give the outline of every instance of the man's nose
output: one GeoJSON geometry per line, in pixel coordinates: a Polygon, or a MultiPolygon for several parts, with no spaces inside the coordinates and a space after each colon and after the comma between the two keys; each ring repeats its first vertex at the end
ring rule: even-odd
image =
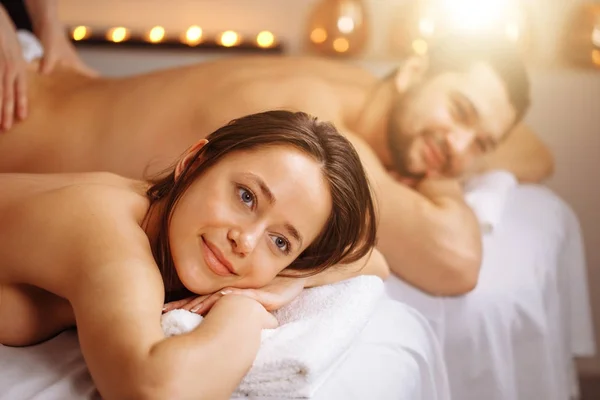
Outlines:
{"type": "Polygon", "coordinates": [[[456,127],[447,133],[446,140],[448,146],[451,153],[457,155],[463,154],[469,149],[475,138],[476,134],[474,129],[466,127],[456,127]]]}
{"type": "Polygon", "coordinates": [[[244,228],[237,227],[231,229],[228,233],[228,239],[232,247],[233,253],[244,257],[248,256],[255,248],[257,244],[259,236],[258,230],[256,227],[244,228]]]}

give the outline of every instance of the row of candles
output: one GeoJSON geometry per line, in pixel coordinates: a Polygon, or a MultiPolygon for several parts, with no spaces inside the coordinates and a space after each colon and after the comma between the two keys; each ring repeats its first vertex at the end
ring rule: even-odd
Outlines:
{"type": "MultiPolygon", "coordinates": [[[[83,42],[93,37],[99,36],[103,36],[106,41],[117,43],[121,43],[126,42],[132,39],[132,31],[125,27],[114,27],[107,30],[98,31],[88,26],[77,26],[71,29],[71,36],[74,41],[83,42]]],[[[185,32],[177,35],[177,40],[183,44],[190,46],[197,46],[206,41],[201,26],[194,25],[189,27],[185,32]]],[[[143,34],[143,40],[152,44],[159,44],[170,40],[170,35],[163,26],[155,26],[143,34]]],[[[240,34],[230,29],[219,34],[215,40],[217,44],[226,47],[234,47],[242,44],[242,38],[240,34]]],[[[253,42],[257,47],[266,49],[274,47],[277,43],[274,34],[268,31],[262,31],[253,38],[253,42]]]]}

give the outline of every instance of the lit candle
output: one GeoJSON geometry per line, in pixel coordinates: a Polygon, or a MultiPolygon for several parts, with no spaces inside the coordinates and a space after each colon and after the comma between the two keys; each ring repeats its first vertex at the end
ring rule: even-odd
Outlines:
{"type": "Polygon", "coordinates": [[[163,27],[159,26],[155,26],[150,30],[148,34],[147,39],[149,42],[156,43],[160,42],[164,39],[165,35],[165,30],[163,27]]]}
{"type": "Polygon", "coordinates": [[[197,26],[198,25],[193,25],[188,28],[182,39],[183,42],[189,44],[187,45],[193,46],[198,44],[201,42],[202,38],[203,31],[202,31],[201,27],[197,26]]]}
{"type": "Polygon", "coordinates": [[[336,52],[341,53],[348,51],[349,47],[349,43],[347,39],[343,38],[336,38],[333,42],[333,47],[336,52]]]}
{"type": "Polygon", "coordinates": [[[271,32],[267,31],[261,31],[257,36],[257,37],[256,41],[259,47],[266,48],[270,47],[274,44],[275,40],[274,36],[271,32]]]}
{"type": "Polygon", "coordinates": [[[116,43],[122,42],[128,39],[129,37],[129,32],[126,28],[122,27],[116,27],[112,29],[107,33],[107,39],[116,43]]]}
{"type": "Polygon", "coordinates": [[[80,41],[85,39],[90,35],[91,31],[88,27],[84,26],[77,26],[77,27],[73,29],[72,34],[73,39],[77,41],[80,41]]]}
{"type": "Polygon", "coordinates": [[[327,33],[325,29],[321,28],[315,28],[315,29],[311,31],[310,38],[313,43],[319,44],[324,43],[327,39],[327,33]]]}
{"type": "Polygon", "coordinates": [[[221,45],[225,46],[226,47],[231,47],[237,45],[239,40],[239,37],[237,33],[233,31],[229,30],[222,33],[220,40],[221,45]]]}

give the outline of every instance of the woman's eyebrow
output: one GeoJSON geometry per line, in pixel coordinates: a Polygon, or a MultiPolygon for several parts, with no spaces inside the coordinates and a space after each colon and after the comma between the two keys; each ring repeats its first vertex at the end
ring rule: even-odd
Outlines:
{"type": "Polygon", "coordinates": [[[303,239],[302,235],[299,232],[294,226],[288,223],[287,222],[284,226],[288,232],[298,243],[298,247],[302,247],[303,239]]]}

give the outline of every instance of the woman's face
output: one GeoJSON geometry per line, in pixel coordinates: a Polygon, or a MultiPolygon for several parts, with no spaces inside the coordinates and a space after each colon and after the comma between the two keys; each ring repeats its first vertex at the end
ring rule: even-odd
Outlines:
{"type": "Polygon", "coordinates": [[[317,162],[299,150],[284,146],[274,146],[265,149],[232,153],[221,160],[194,181],[174,208],[169,233],[169,241],[176,271],[183,285],[189,290],[198,294],[207,294],[228,286],[243,288],[258,288],[267,284],[313,242],[324,226],[331,212],[332,203],[328,184],[317,162]]]}

